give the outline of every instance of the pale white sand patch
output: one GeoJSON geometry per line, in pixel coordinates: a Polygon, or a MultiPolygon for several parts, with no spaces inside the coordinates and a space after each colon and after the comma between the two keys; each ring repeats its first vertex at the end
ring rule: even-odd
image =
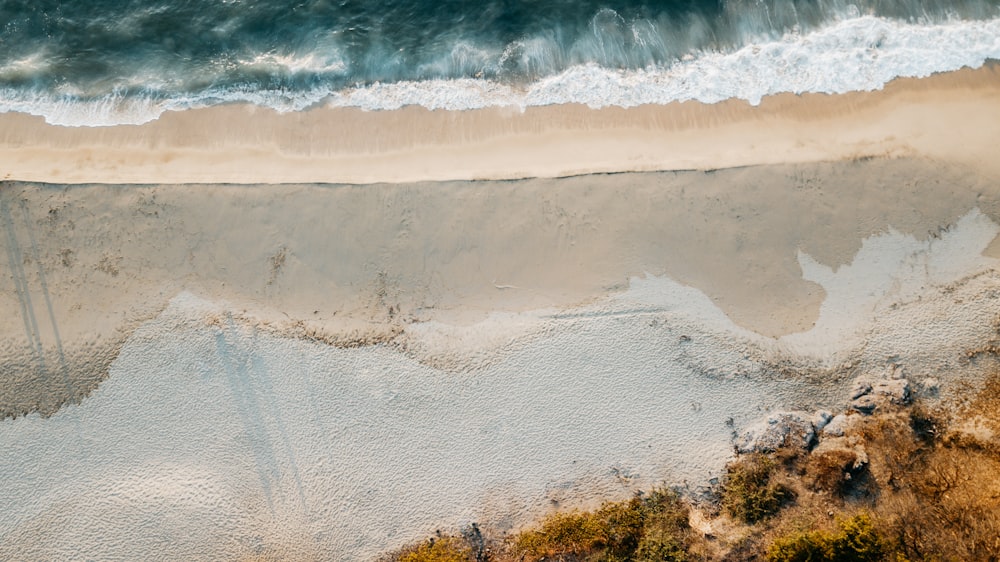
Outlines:
{"type": "Polygon", "coordinates": [[[162,316],[142,327],[124,347],[108,381],[82,406],[65,408],[47,421],[33,415],[0,426],[3,441],[19,445],[0,461],[1,501],[24,508],[0,513],[0,554],[26,553],[27,558],[46,559],[51,545],[41,536],[54,520],[65,519],[63,539],[85,557],[140,556],[149,549],[128,517],[103,518],[98,510],[76,502],[79,497],[119,497],[136,482],[135,473],[149,477],[151,504],[132,511],[141,520],[155,513],[166,519],[155,531],[180,557],[213,558],[219,544],[232,545],[231,556],[254,554],[256,541],[284,556],[364,559],[443,525],[477,521],[502,526],[521,523],[556,502],[574,504],[583,498],[621,495],[663,481],[705,484],[731,453],[729,416],[746,422],[806,387],[791,381],[777,394],[769,383],[747,379],[723,383],[698,371],[702,364],[733,372],[746,362],[741,352],[720,348],[713,340],[682,342],[669,316],[638,314],[612,307],[548,320],[559,328],[474,374],[452,374],[426,367],[391,349],[375,347],[346,350],[271,336],[237,324],[207,326],[203,318],[221,311],[187,294],[179,296],[162,316]],[[164,481],[182,490],[190,481],[176,474],[190,469],[211,473],[226,502],[245,509],[212,511],[210,519],[186,516],[187,509],[160,509],[164,481]],[[309,541],[271,539],[274,529],[305,530],[309,541]],[[87,436],[84,450],[71,449],[82,434],[87,436]],[[86,529],[101,527],[101,540],[86,529]],[[45,473],[47,484],[30,476],[45,473]]]}
{"type": "MultiPolygon", "coordinates": [[[[108,379],[82,405],[66,407],[48,419],[33,415],[1,423],[0,504],[14,507],[0,512],[0,558],[39,560],[63,557],[138,559],[157,551],[167,558],[216,560],[262,554],[283,558],[364,560],[433,531],[476,521],[499,529],[518,526],[551,509],[616,497],[662,482],[685,483],[693,492],[708,484],[731,455],[734,433],[775,410],[833,408],[844,402],[845,381],[815,370],[813,352],[736,327],[705,295],[668,278],[636,278],[623,294],[570,310],[498,315],[465,327],[434,324],[407,330],[414,347],[406,353],[385,345],[344,349],[278,336],[230,318],[228,305],[181,292],[163,313],[137,330],[124,345],[108,379]],[[471,350],[494,349],[479,370],[454,372],[429,367],[412,349],[460,357],[471,350]],[[794,376],[773,368],[776,361],[822,376],[794,376]]],[[[991,335],[1000,275],[978,254],[997,226],[974,210],[935,240],[920,244],[892,232],[866,240],[855,260],[820,280],[830,300],[877,297],[876,306],[851,325],[866,334],[862,348],[854,348],[854,331],[826,329],[826,354],[851,361],[853,372],[882,369],[890,362],[915,377],[937,375],[945,388],[964,347],[991,335]],[[872,283],[852,282],[865,271],[872,283]]]]}
{"type": "Polygon", "coordinates": [[[425,363],[441,369],[462,370],[472,370],[481,368],[498,357],[498,352],[508,347],[515,341],[534,335],[545,334],[551,327],[551,323],[545,321],[546,317],[556,313],[556,308],[517,312],[492,311],[483,319],[469,323],[452,323],[435,320],[430,320],[407,325],[404,330],[406,350],[425,363]]]}
{"type": "Polygon", "coordinates": [[[615,298],[654,306],[665,311],[676,311],[701,319],[704,327],[724,332],[805,364],[817,361],[822,365],[833,366],[843,361],[871,336],[870,331],[879,316],[907,301],[915,299],[930,289],[955,283],[972,274],[996,267],[998,260],[983,256],[983,252],[1000,232],[1000,227],[978,209],[972,209],[952,226],[923,241],[892,229],[864,240],[859,251],[850,263],[834,268],[820,263],[804,252],[797,252],[804,279],[820,284],[826,295],[812,329],[775,338],[768,338],[736,325],[704,293],[665,277],[650,276],[631,278],[629,289],[615,298]]]}
{"type": "Polygon", "coordinates": [[[973,209],[950,228],[922,241],[891,228],[885,233],[867,238],[852,262],[835,269],[819,263],[807,254],[799,251],[798,258],[803,271],[803,278],[821,285],[827,295],[820,309],[820,314],[813,328],[804,332],[782,336],[779,341],[785,348],[806,355],[834,360],[837,356],[863,343],[865,331],[876,315],[904,300],[911,300],[930,287],[953,283],[974,272],[997,266],[997,260],[982,256],[983,252],[1000,232],[1000,227],[977,209],[973,209]]]}

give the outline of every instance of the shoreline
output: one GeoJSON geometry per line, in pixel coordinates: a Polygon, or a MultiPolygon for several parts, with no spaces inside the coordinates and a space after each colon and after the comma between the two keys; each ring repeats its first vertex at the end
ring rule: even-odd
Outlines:
{"type": "Polygon", "coordinates": [[[592,109],[576,105],[448,111],[409,106],[395,111],[371,112],[348,108],[321,108],[285,114],[242,104],[168,113],[147,124],[104,127],[66,127],[47,125],[41,117],[20,114],[0,114],[0,162],[6,163],[1,179],[69,184],[86,183],[160,184],[167,183],[407,183],[419,181],[502,180],[631,171],[712,170],[762,164],[818,162],[877,157],[928,157],[977,166],[1000,176],[991,148],[1000,144],[1000,131],[976,126],[984,122],[1000,122],[1000,67],[992,62],[977,70],[965,69],[918,79],[898,78],[877,91],[840,94],[781,94],[765,98],[758,107],[736,99],[709,105],[693,102],[631,108],[592,109]]]}

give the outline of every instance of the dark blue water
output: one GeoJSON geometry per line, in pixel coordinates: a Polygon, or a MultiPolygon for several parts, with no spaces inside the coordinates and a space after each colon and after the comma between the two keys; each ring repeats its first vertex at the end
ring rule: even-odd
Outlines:
{"type": "Polygon", "coordinates": [[[5,109],[51,111],[53,106],[100,101],[106,108],[134,98],[148,104],[201,105],[238,100],[302,108],[344,89],[408,82],[469,79],[517,89],[575,68],[589,66],[612,70],[662,70],[707,54],[733,53],[748,45],[813,33],[845,19],[864,17],[916,26],[993,20],[1000,0],[917,1],[865,0],[859,3],[809,0],[672,0],[660,2],[619,0],[471,1],[310,0],[291,2],[272,0],[97,0],[74,2],[51,0],[0,0],[0,105],[5,109]]]}

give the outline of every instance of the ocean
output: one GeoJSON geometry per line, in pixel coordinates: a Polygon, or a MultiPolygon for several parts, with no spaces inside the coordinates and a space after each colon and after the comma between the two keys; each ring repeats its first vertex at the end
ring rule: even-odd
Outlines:
{"type": "Polygon", "coordinates": [[[977,66],[1000,55],[1000,3],[996,0],[866,0],[852,4],[838,0],[673,0],[657,2],[638,0],[492,0],[484,2],[461,0],[299,0],[97,0],[79,3],[51,0],[2,0],[0,8],[0,110],[42,115],[53,124],[97,126],[151,121],[165,112],[240,101],[291,112],[323,104],[385,110],[414,104],[437,110],[580,103],[596,107],[667,103],[679,100],[717,101],[736,97],[757,104],[764,95],[780,92],[838,92],[876,89],[892,79],[977,66]]]}

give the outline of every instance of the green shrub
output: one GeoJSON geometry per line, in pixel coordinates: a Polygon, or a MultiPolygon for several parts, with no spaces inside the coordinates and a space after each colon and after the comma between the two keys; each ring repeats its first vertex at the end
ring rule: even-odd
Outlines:
{"type": "Polygon", "coordinates": [[[632,559],[636,562],[685,562],[688,558],[683,545],[675,535],[663,532],[655,531],[645,534],[639,543],[632,559]]]}
{"type": "Polygon", "coordinates": [[[641,539],[636,548],[633,559],[637,562],[682,562],[688,559],[683,539],[689,530],[688,510],[675,492],[656,488],[641,501],[644,513],[644,522],[641,539]]]}
{"type": "Polygon", "coordinates": [[[767,554],[767,562],[822,562],[834,560],[832,547],[833,536],[830,532],[816,531],[809,531],[778,538],[772,544],[767,554]]]}
{"type": "Polygon", "coordinates": [[[635,498],[631,501],[640,501],[646,514],[646,527],[657,527],[665,530],[682,531],[689,529],[689,512],[677,493],[669,489],[655,488],[647,495],[635,498]]]}
{"type": "Polygon", "coordinates": [[[750,524],[760,521],[778,512],[785,503],[793,498],[792,492],[786,487],[774,481],[773,477],[776,467],[775,462],[768,456],[761,454],[752,454],[743,457],[727,466],[727,470],[722,489],[722,505],[733,517],[750,524]]]}
{"type": "Polygon", "coordinates": [[[608,562],[634,560],[680,561],[686,559],[684,552],[684,539],[688,529],[687,510],[676,493],[666,490],[654,490],[647,495],[638,495],[627,501],[607,503],[594,512],[557,513],[546,518],[538,528],[521,533],[514,540],[514,551],[526,560],[556,559],[567,558],[608,562]]]}
{"type": "Polygon", "coordinates": [[[530,559],[551,558],[561,554],[580,556],[603,547],[606,543],[606,536],[599,522],[593,513],[571,512],[573,513],[556,513],[546,518],[538,529],[524,532],[518,535],[515,542],[515,549],[525,555],[530,559]]]}
{"type": "Polygon", "coordinates": [[[472,550],[460,539],[449,536],[433,538],[401,553],[398,558],[399,562],[469,562],[474,560],[472,550]]]}
{"type": "Polygon", "coordinates": [[[869,514],[862,512],[849,519],[841,522],[839,526],[840,530],[839,534],[834,537],[833,546],[833,560],[848,562],[864,562],[881,560],[887,549],[875,526],[874,521],[869,514]]]}
{"type": "Polygon", "coordinates": [[[776,539],[768,550],[767,557],[768,562],[876,562],[882,560],[888,552],[885,543],[876,530],[873,519],[866,513],[861,513],[841,522],[837,534],[826,531],[807,531],[776,539]]]}

